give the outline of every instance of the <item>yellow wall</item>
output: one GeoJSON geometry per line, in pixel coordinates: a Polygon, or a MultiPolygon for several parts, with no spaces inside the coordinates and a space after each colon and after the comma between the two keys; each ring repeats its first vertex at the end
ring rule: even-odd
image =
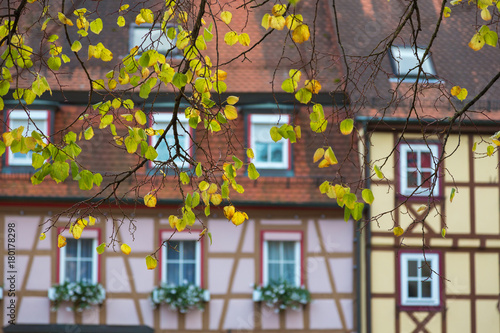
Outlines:
{"type": "Polygon", "coordinates": [[[483,234],[500,234],[500,220],[499,209],[500,195],[498,188],[483,187],[479,188],[475,187],[475,213],[476,233],[483,234]]]}
{"type": "Polygon", "coordinates": [[[372,251],[371,269],[372,275],[372,282],[371,284],[373,293],[395,293],[395,258],[393,251],[372,251]]]}
{"type": "MultiPolygon", "coordinates": [[[[447,230],[447,234],[466,234],[470,233],[470,189],[462,187],[455,195],[454,199],[451,203],[447,200],[445,209],[446,223],[448,228],[447,230]]],[[[451,192],[452,187],[446,187],[445,192],[446,193],[445,197],[448,197],[451,192]]]]}
{"type": "Polygon", "coordinates": [[[499,295],[499,257],[498,253],[475,253],[475,270],[476,294],[481,295],[481,294],[486,295],[499,295]]]}
{"type": "Polygon", "coordinates": [[[494,332],[496,327],[497,333],[500,326],[500,313],[497,307],[498,300],[477,300],[476,303],[476,322],[477,332],[494,332]]]}
{"type": "Polygon", "coordinates": [[[469,253],[455,253],[449,252],[445,254],[445,268],[444,277],[450,281],[445,281],[445,289],[447,295],[463,295],[470,294],[470,260],[469,253]]]}
{"type": "Polygon", "coordinates": [[[371,306],[372,312],[372,333],[395,333],[395,320],[396,316],[395,309],[395,299],[377,299],[373,298],[371,306]]]}
{"type": "MultiPolygon", "coordinates": [[[[371,216],[375,217],[379,214],[390,211],[395,208],[395,196],[393,188],[389,189],[386,185],[377,184],[373,184],[371,188],[375,199],[371,207],[371,216]]],[[[372,222],[371,227],[374,232],[384,231],[388,231],[394,227],[394,222],[392,217],[390,213],[384,215],[375,222],[372,222]]]]}
{"type": "Polygon", "coordinates": [[[448,299],[446,304],[447,308],[446,316],[447,332],[454,333],[467,333],[471,332],[471,316],[470,301],[466,300],[448,299]]]}
{"type": "MultiPolygon", "coordinates": [[[[372,162],[380,167],[385,161],[385,159],[391,152],[393,148],[393,141],[394,141],[392,133],[374,133],[371,137],[371,143],[370,158],[372,162]]],[[[395,174],[393,166],[395,158],[394,154],[391,155],[381,170],[383,171],[385,177],[390,180],[394,180],[395,174]]]]}
{"type": "Polygon", "coordinates": [[[460,137],[456,135],[453,135],[449,137],[446,149],[448,156],[445,161],[446,170],[445,173],[445,182],[469,182],[469,172],[470,170],[468,160],[469,162],[469,143],[468,137],[464,135],[460,137]]]}
{"type": "Polygon", "coordinates": [[[499,161],[498,158],[499,154],[494,154],[493,156],[489,157],[485,154],[488,143],[484,142],[479,142],[483,139],[479,136],[475,136],[474,141],[478,143],[476,150],[476,153],[474,153],[474,182],[490,183],[494,183],[498,182],[498,172],[497,166],[499,161]]]}

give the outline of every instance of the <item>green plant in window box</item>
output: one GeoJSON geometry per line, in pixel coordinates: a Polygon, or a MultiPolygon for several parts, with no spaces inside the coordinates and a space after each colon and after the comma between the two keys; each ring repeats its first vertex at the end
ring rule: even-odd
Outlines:
{"type": "Polygon", "coordinates": [[[168,304],[173,310],[177,310],[181,313],[185,313],[190,310],[196,308],[203,311],[206,302],[210,301],[210,295],[209,291],[190,283],[184,282],[183,284],[175,286],[162,284],[161,286],[155,287],[151,294],[151,300],[154,306],[157,307],[163,303],[168,304]]]}
{"type": "Polygon", "coordinates": [[[272,282],[266,286],[258,285],[254,285],[253,298],[254,302],[264,302],[268,307],[273,308],[276,312],[280,312],[281,310],[292,309],[297,310],[302,307],[311,302],[311,296],[309,291],[303,286],[297,287],[285,281],[280,282],[272,282]]]}
{"type": "Polygon", "coordinates": [[[71,282],[65,281],[64,283],[56,285],[49,289],[48,296],[53,303],[52,311],[56,311],[62,302],[69,302],[73,303],[73,307],[69,307],[66,309],[80,312],[91,307],[93,305],[101,305],[104,301],[106,297],[106,293],[104,288],[100,283],[94,284],[83,281],[81,282],[71,282]]]}

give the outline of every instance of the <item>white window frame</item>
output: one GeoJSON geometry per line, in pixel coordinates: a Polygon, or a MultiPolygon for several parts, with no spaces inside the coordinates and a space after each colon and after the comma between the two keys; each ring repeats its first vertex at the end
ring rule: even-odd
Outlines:
{"type": "MultiPolygon", "coordinates": [[[[23,136],[25,137],[30,135],[32,131],[36,131],[44,135],[49,135],[49,110],[33,110],[29,111],[29,119],[26,111],[22,110],[12,110],[8,115],[8,124],[11,129],[15,129],[20,126],[14,126],[10,125],[12,120],[25,122],[26,123],[19,125],[24,127],[23,136]],[[41,133],[37,130],[40,129],[41,133]],[[35,124],[34,126],[33,121],[35,124]]],[[[32,158],[30,153],[26,154],[22,157],[16,157],[9,148],[8,150],[7,161],[7,165],[12,166],[32,166],[32,158]]]]}
{"type": "MultiPolygon", "coordinates": [[[[412,187],[408,185],[408,179],[407,172],[409,171],[407,153],[417,153],[417,171],[418,167],[420,172],[431,172],[431,174],[435,174],[431,180],[431,182],[435,182],[432,194],[435,196],[439,196],[440,192],[440,178],[438,177],[438,173],[436,169],[439,152],[438,145],[429,143],[429,144],[420,143],[416,144],[410,143],[412,144],[401,144],[399,147],[399,154],[400,152],[399,161],[400,167],[399,171],[400,179],[400,193],[403,195],[410,195],[412,194],[418,196],[426,196],[430,194],[430,189],[420,187],[416,191],[417,187],[412,187]],[[420,153],[431,153],[431,168],[424,168],[420,167],[421,163],[420,153]]],[[[413,170],[413,167],[409,168],[413,170]]]]}
{"type": "MultiPolygon", "coordinates": [[[[94,284],[98,283],[98,255],[96,250],[98,243],[97,235],[94,237],[82,237],[76,241],[83,239],[92,239],[92,281],[87,282],[94,284]]],[[[62,284],[66,279],[66,246],[59,249],[59,280],[62,284]]],[[[65,231],[64,235],[68,240],[74,238],[68,233],[70,232],[65,231]]],[[[85,230],[84,233],[91,234],[88,236],[92,236],[94,230],[85,230]]],[[[79,242],[78,251],[80,255],[81,248],[81,242],[79,242]]],[[[78,263],[81,261],[79,254],[76,258],[78,263]]],[[[76,282],[80,282],[80,280],[76,282]]],[[[97,234],[97,232],[94,233],[97,234]]],[[[76,266],[79,267],[79,265],[76,266]]]]}
{"type": "MultiPolygon", "coordinates": [[[[190,155],[191,153],[191,147],[192,143],[191,138],[191,128],[189,125],[189,121],[185,118],[179,112],[178,117],[178,121],[185,128],[178,127],[178,132],[181,131],[183,135],[179,141],[183,149],[190,155]]],[[[172,120],[173,113],[167,112],[161,112],[154,115],[153,129],[157,130],[161,129],[165,129],[168,124],[172,120]]],[[[155,135],[151,137],[151,145],[155,146],[158,140],[159,135],[155,135]]],[[[182,164],[183,160],[177,158],[173,161],[177,164],[182,164]]],[[[157,158],[155,161],[166,162],[157,158]]],[[[174,133],[172,128],[168,131],[172,131],[172,135],[174,133]]]]}
{"type": "MultiPolygon", "coordinates": [[[[141,45],[146,46],[153,44],[153,48],[159,53],[165,55],[173,47],[175,47],[171,52],[172,57],[183,55],[179,49],[175,48],[177,39],[176,37],[171,41],[161,29],[160,25],[154,25],[146,23],[139,25],[133,23],[130,25],[129,36],[129,48],[131,49],[137,46],[139,47],[138,54],[139,55],[148,50],[141,47],[141,45]],[[151,29],[151,35],[149,33],[151,29]]],[[[168,25],[167,30],[172,26],[168,25]]]]}
{"type": "MultiPolygon", "coordinates": [[[[425,52],[424,48],[417,47],[417,50],[413,47],[392,45],[390,55],[394,73],[397,81],[401,80],[411,82],[415,82],[418,72],[419,59],[421,60],[425,52]]],[[[423,63],[422,66],[423,73],[421,73],[420,80],[437,81],[435,78],[436,73],[429,53],[423,63]]]]}
{"type": "Polygon", "coordinates": [[[283,139],[275,143],[271,138],[270,133],[270,129],[274,126],[278,126],[289,123],[290,119],[289,115],[253,114],[250,117],[250,146],[256,155],[257,151],[256,146],[258,142],[272,143],[278,145],[282,145],[283,153],[283,160],[280,162],[265,162],[255,160],[251,160],[257,168],[268,169],[289,169],[290,144],[288,140],[283,139]],[[269,129],[267,132],[268,136],[267,141],[263,140],[259,141],[255,134],[256,132],[255,125],[268,125],[269,129]]]}
{"type": "MultiPolygon", "coordinates": [[[[190,233],[184,232],[176,233],[172,241],[177,241],[181,242],[186,241],[194,241],[196,246],[195,249],[195,261],[196,259],[195,272],[196,275],[195,280],[195,284],[200,287],[202,287],[202,251],[201,244],[202,240],[199,240],[198,233],[194,232],[190,233]]],[[[168,244],[164,244],[162,248],[161,276],[161,280],[162,284],[167,284],[167,250],[168,244]]],[[[172,230],[166,230],[161,232],[161,236],[162,242],[171,239],[172,230]]],[[[181,258],[181,256],[178,257],[181,258]]]]}
{"type": "MultiPolygon", "coordinates": [[[[302,248],[301,244],[302,236],[300,233],[292,233],[270,232],[266,232],[262,235],[264,236],[262,247],[263,254],[262,255],[262,284],[266,286],[270,283],[268,265],[270,260],[269,257],[269,242],[280,242],[280,252],[282,252],[284,242],[294,242],[294,254],[295,274],[294,285],[298,287],[301,285],[302,277],[301,278],[302,248]]],[[[281,271],[283,267],[284,260],[277,260],[281,262],[281,271]]],[[[283,257],[283,252],[280,256],[283,257]]]]}
{"type": "Polygon", "coordinates": [[[426,253],[425,256],[421,253],[400,253],[400,278],[401,306],[440,306],[440,279],[438,274],[440,274],[440,264],[439,262],[440,258],[438,253],[426,253]],[[418,284],[418,292],[419,296],[415,297],[408,297],[408,282],[413,280],[420,282],[427,281],[431,281],[431,297],[427,298],[421,297],[421,283],[418,284]],[[418,277],[408,277],[408,261],[418,261],[417,265],[418,277]],[[429,265],[431,269],[431,276],[427,278],[421,276],[422,268],[425,265],[429,265]]]}

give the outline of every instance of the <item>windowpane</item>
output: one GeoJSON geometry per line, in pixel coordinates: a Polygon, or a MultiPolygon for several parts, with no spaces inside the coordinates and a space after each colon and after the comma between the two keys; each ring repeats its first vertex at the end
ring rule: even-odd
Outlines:
{"type": "Polygon", "coordinates": [[[269,259],[274,260],[278,260],[280,259],[279,250],[279,242],[273,241],[269,241],[268,244],[268,255],[269,259]]]}
{"type": "Polygon", "coordinates": [[[72,282],[76,282],[77,280],[77,265],[75,261],[66,261],[65,266],[65,276],[64,280],[67,281],[72,282]]]}
{"type": "Polygon", "coordinates": [[[283,144],[279,143],[273,143],[275,144],[270,144],[271,146],[271,162],[282,162],[283,160],[283,144]]]}
{"type": "Polygon", "coordinates": [[[295,244],[294,242],[286,241],[287,242],[283,242],[283,247],[284,259],[287,260],[295,260],[295,244]]]}
{"type": "Polygon", "coordinates": [[[81,257],[84,258],[92,258],[93,256],[93,251],[95,251],[95,249],[93,249],[93,239],[80,239],[81,249],[81,257]]]}
{"type": "Polygon", "coordinates": [[[67,239],[66,252],[66,257],[69,258],[76,258],[77,256],[77,249],[78,243],[77,245],[78,240],[72,239],[67,239]]]}
{"type": "Polygon", "coordinates": [[[166,244],[167,248],[167,259],[174,260],[178,260],[179,258],[179,241],[170,241],[166,244]]]}
{"type": "Polygon", "coordinates": [[[421,174],[422,180],[422,184],[421,186],[425,188],[430,188],[432,184],[431,182],[432,180],[431,176],[431,172],[424,172],[421,174]]]}
{"type": "Polygon", "coordinates": [[[167,284],[172,285],[179,285],[179,273],[180,275],[179,268],[179,264],[177,263],[167,263],[167,284]]]}
{"type": "Polygon", "coordinates": [[[411,260],[413,261],[408,261],[408,276],[412,277],[416,277],[418,274],[417,269],[418,271],[418,263],[419,262],[411,260]]]}
{"type": "Polygon", "coordinates": [[[431,282],[430,280],[428,281],[423,281],[422,284],[422,297],[429,298],[432,296],[431,293],[431,282]]]}
{"type": "Polygon", "coordinates": [[[268,144],[264,143],[261,143],[257,142],[255,148],[255,153],[256,161],[263,162],[267,162],[268,160],[268,144]]]}
{"type": "Polygon", "coordinates": [[[281,279],[280,269],[280,265],[276,263],[272,263],[268,264],[268,282],[272,283],[273,282],[279,282],[281,279]]]}
{"type": "Polygon", "coordinates": [[[429,262],[422,261],[422,269],[421,267],[422,273],[422,277],[427,278],[431,276],[431,270],[429,266],[431,265],[431,262],[427,261],[429,262]]]}
{"type": "Polygon", "coordinates": [[[284,264],[284,273],[283,280],[284,280],[292,284],[295,284],[295,264],[284,264]]]}
{"type": "Polygon", "coordinates": [[[184,274],[182,283],[185,279],[188,283],[193,283],[193,285],[196,281],[196,266],[193,262],[192,264],[184,264],[183,267],[183,272],[184,274]]]}
{"type": "Polygon", "coordinates": [[[170,152],[165,142],[163,140],[156,149],[158,154],[157,160],[160,161],[167,161],[170,157],[170,152]]]}
{"type": "Polygon", "coordinates": [[[418,281],[409,281],[408,284],[408,296],[411,297],[418,297],[418,281]]]}
{"type": "Polygon", "coordinates": [[[418,172],[416,171],[409,171],[407,174],[407,178],[408,186],[411,187],[416,187],[419,185],[418,178],[418,172]]]}
{"type": "Polygon", "coordinates": [[[418,167],[417,162],[417,153],[415,152],[408,152],[407,155],[407,166],[410,167],[418,167]]]}
{"type": "Polygon", "coordinates": [[[421,167],[426,168],[431,168],[431,153],[429,152],[422,152],[421,155],[421,167]]]}
{"type": "Polygon", "coordinates": [[[92,268],[92,262],[90,261],[82,261],[84,262],[80,262],[80,274],[79,281],[92,282],[92,277],[93,273],[92,268]]]}
{"type": "Polygon", "coordinates": [[[186,260],[193,260],[195,259],[195,255],[196,245],[195,241],[184,241],[183,244],[183,259],[186,260]]]}

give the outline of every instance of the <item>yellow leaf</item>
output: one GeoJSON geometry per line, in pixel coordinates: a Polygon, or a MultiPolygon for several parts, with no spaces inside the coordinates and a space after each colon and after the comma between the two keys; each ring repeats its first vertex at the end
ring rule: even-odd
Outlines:
{"type": "Polygon", "coordinates": [[[227,77],[227,73],[224,71],[219,69],[218,68],[216,73],[217,75],[217,80],[220,81],[224,81],[227,77]]]}
{"type": "Polygon", "coordinates": [[[149,254],[146,258],[146,263],[148,271],[149,270],[155,269],[157,265],[157,260],[150,255],[149,254]]]}
{"type": "Polygon", "coordinates": [[[242,224],[245,220],[246,219],[248,219],[248,215],[246,213],[242,212],[235,212],[232,218],[231,219],[232,223],[237,226],[242,224]]]}
{"type": "Polygon", "coordinates": [[[121,250],[125,255],[129,255],[131,253],[131,249],[130,246],[124,243],[124,244],[121,245],[121,250]]]}
{"type": "Polygon", "coordinates": [[[326,160],[332,165],[337,164],[338,162],[334,153],[330,146],[326,151],[324,156],[325,160],[326,160]]]}
{"type": "Polygon", "coordinates": [[[324,155],[325,151],[323,148],[318,148],[315,152],[313,158],[313,163],[315,163],[321,159],[324,155]]]}
{"type": "Polygon", "coordinates": [[[59,12],[58,14],[58,18],[60,22],[66,25],[72,26],[74,25],[71,20],[66,17],[63,13],[59,12]]]}
{"type": "Polygon", "coordinates": [[[78,239],[80,238],[84,228],[84,226],[80,224],[75,224],[72,229],[71,232],[73,235],[74,239],[78,239]]]}
{"type": "Polygon", "coordinates": [[[144,197],[144,202],[146,206],[152,208],[156,206],[157,202],[157,200],[155,196],[148,194],[144,197]]]}
{"type": "Polygon", "coordinates": [[[294,15],[292,14],[287,17],[285,21],[286,22],[286,26],[292,31],[298,26],[302,24],[303,20],[303,19],[302,15],[294,15]]]}
{"type": "Polygon", "coordinates": [[[229,96],[226,101],[227,101],[228,104],[232,105],[236,104],[239,100],[239,97],[233,96],[229,96]]]}
{"type": "Polygon", "coordinates": [[[58,235],[58,247],[61,248],[65,246],[66,246],[67,242],[66,243],[66,238],[64,236],[60,235],[58,235]]]}
{"type": "Polygon", "coordinates": [[[141,125],[145,125],[147,121],[147,118],[145,114],[142,110],[139,110],[135,112],[134,116],[136,121],[141,125]]]}
{"type": "Polygon", "coordinates": [[[238,34],[234,31],[230,31],[225,34],[224,41],[227,45],[231,46],[238,42],[239,41],[238,36],[238,34]]]}
{"type": "Polygon", "coordinates": [[[269,23],[270,19],[270,15],[269,14],[265,14],[262,19],[261,24],[261,26],[265,28],[267,30],[269,27],[270,21],[269,23]]]}
{"type": "Polygon", "coordinates": [[[340,130],[343,135],[348,135],[352,133],[354,127],[354,123],[353,119],[346,119],[342,121],[340,125],[340,130]]]}
{"type": "Polygon", "coordinates": [[[222,21],[227,24],[229,25],[231,21],[232,17],[232,13],[227,11],[223,11],[220,16],[221,16],[222,21]]]}
{"type": "Polygon", "coordinates": [[[462,88],[459,86],[454,86],[451,90],[451,94],[452,96],[456,96],[458,99],[462,101],[467,97],[468,93],[467,89],[463,88],[462,88]]]}
{"type": "Polygon", "coordinates": [[[210,186],[209,183],[205,182],[207,181],[204,181],[200,182],[198,186],[201,191],[206,191],[209,187],[210,186]]]}
{"type": "Polygon", "coordinates": [[[233,120],[237,119],[238,115],[237,110],[233,105],[226,105],[224,109],[224,113],[225,117],[229,120],[233,120]]]}
{"type": "Polygon", "coordinates": [[[250,44],[250,38],[248,34],[247,33],[243,33],[238,36],[239,43],[244,46],[249,46],[250,44]]]}
{"type": "Polygon", "coordinates": [[[331,166],[331,163],[329,162],[325,159],[321,161],[318,166],[320,168],[325,168],[331,166]]]}
{"type": "Polygon", "coordinates": [[[211,201],[213,205],[218,206],[222,201],[222,196],[219,194],[212,194],[211,196],[211,200],[209,201],[211,201]]]}
{"type": "Polygon", "coordinates": [[[306,24],[302,24],[297,27],[297,28],[293,30],[292,37],[293,41],[300,44],[310,39],[310,33],[309,28],[306,24]]]}
{"type": "Polygon", "coordinates": [[[450,17],[451,13],[451,9],[450,8],[446,6],[444,9],[443,14],[444,17],[446,18],[450,17]]]}
{"type": "Polygon", "coordinates": [[[428,209],[428,206],[424,204],[423,204],[419,206],[417,210],[418,213],[419,211],[419,213],[424,211],[428,209]]]}
{"type": "Polygon", "coordinates": [[[95,225],[96,221],[97,220],[93,217],[91,216],[87,217],[89,218],[89,225],[91,226],[95,225]]]}
{"type": "Polygon", "coordinates": [[[485,40],[483,36],[482,36],[478,33],[476,33],[472,38],[468,45],[469,47],[475,51],[479,51],[484,45],[485,44],[485,40]]]}
{"type": "Polygon", "coordinates": [[[305,83],[305,88],[314,94],[318,94],[322,88],[320,83],[316,80],[306,80],[305,83]]]}
{"type": "Polygon", "coordinates": [[[249,158],[250,159],[254,159],[255,157],[253,150],[250,148],[249,147],[246,151],[248,159],[249,158]]]}
{"type": "Polygon", "coordinates": [[[274,29],[279,30],[283,30],[285,26],[285,19],[282,17],[284,16],[269,16],[269,26],[274,29]]]}
{"type": "Polygon", "coordinates": [[[278,4],[277,4],[272,7],[272,14],[275,16],[281,16],[285,14],[286,10],[286,5],[278,4]]]}
{"type": "Polygon", "coordinates": [[[393,230],[394,235],[398,237],[402,235],[404,233],[404,229],[398,226],[399,227],[395,227],[393,230]]]}
{"type": "Polygon", "coordinates": [[[227,206],[223,209],[225,217],[229,220],[231,220],[235,213],[235,207],[231,205],[232,206],[227,206]]]}
{"type": "Polygon", "coordinates": [[[169,218],[169,224],[172,229],[176,228],[176,226],[179,220],[177,216],[173,215],[170,215],[169,218]]]}
{"type": "Polygon", "coordinates": [[[40,237],[39,238],[40,240],[44,240],[46,238],[46,234],[45,233],[41,233],[40,237]]]}
{"type": "Polygon", "coordinates": [[[492,18],[492,16],[488,9],[489,8],[485,8],[481,10],[481,18],[486,21],[490,21],[492,18]]]}

